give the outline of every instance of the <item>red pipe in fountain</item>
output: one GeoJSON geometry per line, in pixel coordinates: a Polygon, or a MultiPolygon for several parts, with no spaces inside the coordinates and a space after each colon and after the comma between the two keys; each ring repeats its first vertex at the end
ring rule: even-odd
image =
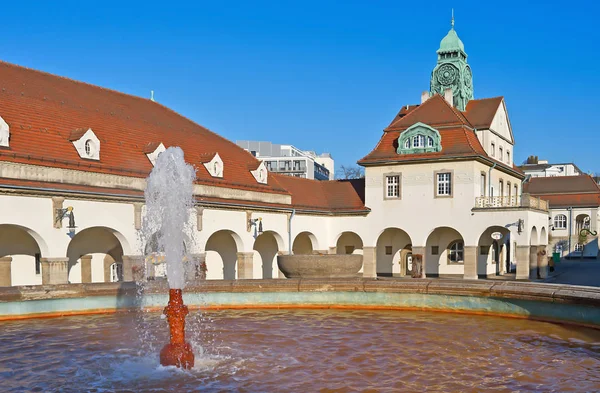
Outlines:
{"type": "Polygon", "coordinates": [[[189,343],[185,341],[185,317],[189,312],[188,307],[183,304],[182,293],[182,289],[170,289],[169,294],[169,302],[164,311],[168,321],[170,330],[170,343],[164,346],[160,353],[160,363],[164,366],[174,366],[185,369],[189,369],[193,367],[195,358],[189,343]]]}

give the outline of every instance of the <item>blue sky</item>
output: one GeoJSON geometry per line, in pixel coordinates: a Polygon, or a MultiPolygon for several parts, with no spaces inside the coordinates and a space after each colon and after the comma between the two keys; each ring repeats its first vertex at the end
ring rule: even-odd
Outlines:
{"type": "Polygon", "coordinates": [[[600,29],[596,26],[600,8],[595,1],[565,2],[452,2],[348,1],[256,1],[138,2],[12,2],[2,5],[1,60],[42,70],[148,98],[153,89],[156,100],[233,141],[247,139],[293,144],[302,149],[331,152],[338,166],[354,164],[375,146],[384,129],[402,105],[420,102],[420,92],[427,90],[439,43],[450,28],[450,7],[455,6],[456,29],[465,46],[474,75],[475,98],[505,96],[516,140],[515,159],[519,163],[531,154],[556,162],[574,161],[585,171],[600,172],[598,153],[600,129],[596,117],[600,111],[600,29]]]}

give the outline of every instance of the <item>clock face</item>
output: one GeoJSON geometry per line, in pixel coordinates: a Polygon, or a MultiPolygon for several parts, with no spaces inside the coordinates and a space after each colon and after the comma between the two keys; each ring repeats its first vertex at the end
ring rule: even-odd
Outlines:
{"type": "Polygon", "coordinates": [[[442,64],[437,71],[437,79],[441,85],[448,86],[454,84],[457,79],[458,75],[458,69],[454,66],[450,64],[442,64]]]}
{"type": "Polygon", "coordinates": [[[468,65],[465,69],[465,75],[464,82],[467,87],[472,87],[472,72],[469,66],[468,65]]]}

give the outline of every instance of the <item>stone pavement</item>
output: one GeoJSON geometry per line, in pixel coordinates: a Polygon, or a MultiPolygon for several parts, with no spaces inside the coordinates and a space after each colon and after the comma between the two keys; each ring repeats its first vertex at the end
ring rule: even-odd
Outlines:
{"type": "Polygon", "coordinates": [[[548,278],[544,280],[534,280],[540,282],[563,284],[579,285],[600,287],[600,260],[594,259],[574,259],[570,260],[562,259],[555,267],[555,272],[549,272],[548,278]]]}

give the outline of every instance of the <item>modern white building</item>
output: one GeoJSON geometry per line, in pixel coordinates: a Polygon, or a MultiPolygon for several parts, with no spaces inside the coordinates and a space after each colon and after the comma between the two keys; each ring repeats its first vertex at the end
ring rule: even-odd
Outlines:
{"type": "Polygon", "coordinates": [[[551,164],[546,160],[539,160],[534,156],[530,156],[525,164],[524,164],[519,167],[525,174],[531,177],[545,177],[568,176],[575,176],[584,175],[584,172],[579,169],[574,163],[563,163],[551,164]]]}
{"type": "MultiPolygon", "coordinates": [[[[462,42],[453,27],[441,42],[429,91],[421,95],[421,104],[404,106],[393,118],[375,148],[358,162],[365,167],[365,178],[351,181],[320,181],[276,174],[250,152],[154,101],[133,96],[6,63],[0,64],[0,286],[133,280],[160,274],[161,254],[150,239],[139,236],[145,216],[144,197],[145,181],[159,154],[172,145],[182,147],[186,160],[196,168],[195,207],[190,213],[191,231],[186,246],[188,263],[206,263],[208,279],[281,278],[275,259],[279,253],[363,253],[363,276],[411,274],[413,253],[423,256],[425,276],[476,279],[516,269],[517,280],[538,275],[538,251],[548,243],[548,203],[523,192],[520,184],[526,176],[512,163],[515,140],[504,98],[473,99],[473,78],[462,42]]],[[[546,272],[541,260],[540,276],[546,272]]]]}
{"type": "Polygon", "coordinates": [[[283,174],[296,177],[321,180],[334,180],[334,161],[329,153],[323,153],[319,156],[313,151],[303,151],[291,145],[272,144],[271,142],[251,141],[237,141],[236,144],[248,151],[255,157],[261,161],[264,161],[267,168],[270,172],[283,174]]]}

